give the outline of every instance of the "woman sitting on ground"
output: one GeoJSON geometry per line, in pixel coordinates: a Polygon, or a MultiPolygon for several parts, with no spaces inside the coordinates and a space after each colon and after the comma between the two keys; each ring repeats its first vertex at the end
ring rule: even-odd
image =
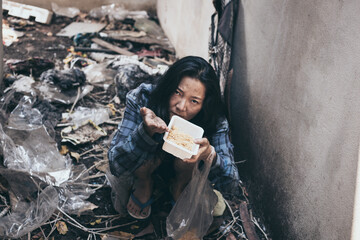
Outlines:
{"type": "Polygon", "coordinates": [[[155,171],[162,173],[165,179],[167,178],[173,199],[175,202],[191,179],[193,169],[197,161],[206,161],[214,148],[216,153],[214,157],[207,161],[212,161],[212,166],[208,178],[214,188],[222,192],[229,192],[238,187],[238,171],[233,158],[233,147],[229,140],[229,125],[223,113],[223,107],[218,79],[211,65],[200,57],[189,56],[181,59],[174,63],[160,79],[156,85],[148,84],[142,84],[127,94],[126,107],[123,120],[112,141],[108,154],[111,172],[116,176],[120,176],[125,173],[134,174],[135,180],[127,206],[128,213],[133,217],[139,219],[144,219],[150,216],[154,181],[152,177],[155,171]],[[203,128],[204,132],[204,137],[200,139],[195,139],[195,143],[200,145],[198,155],[182,160],[162,151],[163,135],[168,129],[167,125],[173,115],[179,116],[203,128]]]}

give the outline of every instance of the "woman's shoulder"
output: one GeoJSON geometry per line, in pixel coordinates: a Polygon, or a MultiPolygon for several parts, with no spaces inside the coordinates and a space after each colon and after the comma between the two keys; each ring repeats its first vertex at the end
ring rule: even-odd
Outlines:
{"type": "Polygon", "coordinates": [[[136,88],[128,92],[126,96],[127,101],[132,101],[142,105],[143,106],[145,106],[149,99],[149,97],[154,88],[154,85],[149,83],[142,83],[136,88]]]}

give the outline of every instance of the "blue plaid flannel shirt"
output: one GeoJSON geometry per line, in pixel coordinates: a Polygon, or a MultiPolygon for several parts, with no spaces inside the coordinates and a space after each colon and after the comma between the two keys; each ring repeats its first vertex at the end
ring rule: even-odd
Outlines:
{"type": "MultiPolygon", "coordinates": [[[[119,124],[118,129],[113,138],[108,152],[108,156],[111,171],[114,175],[119,176],[125,172],[133,172],[146,161],[154,158],[159,144],[162,144],[162,135],[154,135],[153,139],[145,131],[140,113],[140,107],[147,106],[149,97],[154,85],[142,83],[138,88],[131,91],[127,94],[126,106],[123,121],[119,124]]],[[[218,124],[218,130],[209,140],[212,146],[214,147],[217,154],[216,161],[212,167],[209,174],[209,179],[215,188],[221,191],[228,191],[237,186],[239,178],[238,170],[234,162],[233,151],[233,146],[230,141],[229,136],[229,123],[224,117],[218,124]]]]}

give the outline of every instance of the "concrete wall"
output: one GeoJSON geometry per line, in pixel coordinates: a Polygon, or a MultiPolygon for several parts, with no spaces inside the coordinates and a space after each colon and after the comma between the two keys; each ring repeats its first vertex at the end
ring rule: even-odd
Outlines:
{"type": "Polygon", "coordinates": [[[234,139],[239,157],[248,158],[250,162],[248,167],[252,171],[257,189],[252,194],[265,205],[262,206],[274,232],[274,239],[350,239],[353,214],[355,183],[358,159],[360,120],[360,43],[359,13],[360,5],[359,0],[334,1],[242,0],[235,37],[237,43],[234,47],[235,78],[232,89],[232,114],[233,120],[234,139]]]}
{"type": "MultiPolygon", "coordinates": [[[[351,239],[356,174],[358,160],[360,125],[360,46],[359,42],[360,36],[360,4],[359,0],[337,1],[242,0],[240,4],[235,35],[234,54],[234,76],[231,93],[232,127],[237,160],[248,159],[248,163],[242,167],[240,171],[250,171],[254,183],[250,186],[252,196],[259,202],[254,206],[261,207],[271,228],[273,239],[351,239]]],[[[206,5],[203,1],[173,1],[158,0],[158,11],[161,23],[180,56],[194,54],[205,56],[206,52],[203,47],[208,36],[202,36],[208,28],[207,21],[202,19],[203,13],[199,2],[206,5]]]]}
{"type": "Polygon", "coordinates": [[[79,8],[82,12],[87,12],[93,8],[114,3],[121,5],[123,5],[126,9],[131,10],[147,10],[154,13],[156,12],[156,0],[130,0],[132,1],[126,0],[87,0],[83,1],[63,0],[53,0],[49,1],[41,0],[12,0],[10,1],[26,4],[40,7],[45,8],[51,10],[51,4],[52,2],[62,7],[74,7],[79,8]]]}
{"type": "Polygon", "coordinates": [[[208,43],[210,31],[211,16],[215,10],[211,1],[205,0],[180,0],[182,1],[174,0],[157,0],[157,12],[160,23],[176,50],[177,56],[180,58],[189,55],[193,55],[200,56],[208,60],[208,43]]]}

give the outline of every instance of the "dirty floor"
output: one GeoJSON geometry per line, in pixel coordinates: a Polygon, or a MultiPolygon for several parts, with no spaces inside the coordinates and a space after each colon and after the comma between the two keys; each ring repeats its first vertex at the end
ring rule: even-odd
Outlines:
{"type": "MultiPolygon", "coordinates": [[[[90,18],[85,14],[71,18],[55,15],[49,25],[4,15],[2,23],[24,35],[4,47],[5,85],[7,89],[1,102],[2,109],[0,122],[3,126],[9,123],[10,114],[17,106],[37,108],[40,113],[49,137],[63,157],[67,156],[73,166],[84,166],[79,185],[66,185],[70,192],[76,186],[81,186],[77,191],[85,197],[78,202],[85,203],[74,212],[57,210],[45,221],[35,226],[29,227],[29,231],[18,239],[150,239],[166,239],[166,217],[171,207],[170,199],[164,194],[153,204],[153,216],[147,221],[137,221],[128,216],[119,215],[113,206],[111,188],[105,174],[108,166],[106,154],[110,139],[122,117],[124,106],[122,92],[128,90],[118,85],[122,82],[96,82],[84,97],[78,92],[85,83],[71,78],[67,86],[67,96],[60,99],[39,94],[39,87],[36,91],[37,97],[23,104],[24,96],[31,96],[32,93],[20,91],[20,87],[12,88],[16,82],[24,81],[23,85],[29,81],[22,76],[33,78],[36,84],[41,85],[40,75],[48,69],[66,70],[75,65],[83,69],[94,63],[90,56],[93,52],[89,50],[91,36],[69,37],[60,37],[55,35],[62,29],[73,22],[82,22],[90,18]],[[77,134],[70,135],[77,130],[71,129],[67,132],[63,130],[72,125],[65,116],[71,112],[80,111],[79,107],[108,109],[110,117],[98,124],[89,124],[82,126],[82,130],[93,129],[91,133],[79,139],[77,134]],[[86,49],[86,51],[75,51],[74,47],[86,49]]],[[[245,188],[239,184],[243,191],[243,197],[239,199],[228,197],[228,205],[223,218],[215,219],[212,231],[205,239],[269,239],[260,220],[252,216],[245,188]],[[243,219],[251,219],[250,224],[242,224],[243,219]]],[[[148,67],[160,65],[162,69],[175,60],[175,52],[169,46],[155,44],[147,39],[143,41],[102,38],[110,44],[138,55],[139,62],[146,62],[148,67]]],[[[18,187],[26,192],[21,194],[21,200],[14,189],[15,184],[9,176],[9,172],[3,169],[0,173],[0,217],[9,215],[16,202],[24,201],[28,203],[36,202],[40,191],[27,191],[24,185],[18,187]]],[[[106,31],[123,30],[136,32],[133,19],[111,22],[105,17],[95,21],[107,24],[106,31]]],[[[24,136],[11,129],[5,131],[7,135],[14,136],[14,142],[20,142],[24,136]]],[[[25,175],[42,190],[47,188],[41,184],[44,180],[38,180],[31,175],[25,175]]],[[[12,176],[18,176],[20,181],[25,181],[21,173],[14,171],[12,176]]],[[[104,53],[110,53],[114,56],[113,48],[102,48],[104,53]]],[[[147,73],[148,81],[155,81],[156,75],[147,73]]],[[[6,163],[5,153],[1,152],[2,165],[6,163]]],[[[0,234],[7,230],[2,229],[3,225],[0,221],[0,234]]],[[[119,74],[119,69],[114,68],[115,74],[119,74]]],[[[156,22],[156,16],[149,17],[156,22]]],[[[111,66],[119,64],[120,60],[111,66]]],[[[195,239],[190,237],[182,239],[195,239]]],[[[96,38],[101,38],[97,33],[96,38]]],[[[65,193],[66,197],[72,196],[65,193]]],[[[98,59],[95,63],[101,63],[98,59]]]]}

